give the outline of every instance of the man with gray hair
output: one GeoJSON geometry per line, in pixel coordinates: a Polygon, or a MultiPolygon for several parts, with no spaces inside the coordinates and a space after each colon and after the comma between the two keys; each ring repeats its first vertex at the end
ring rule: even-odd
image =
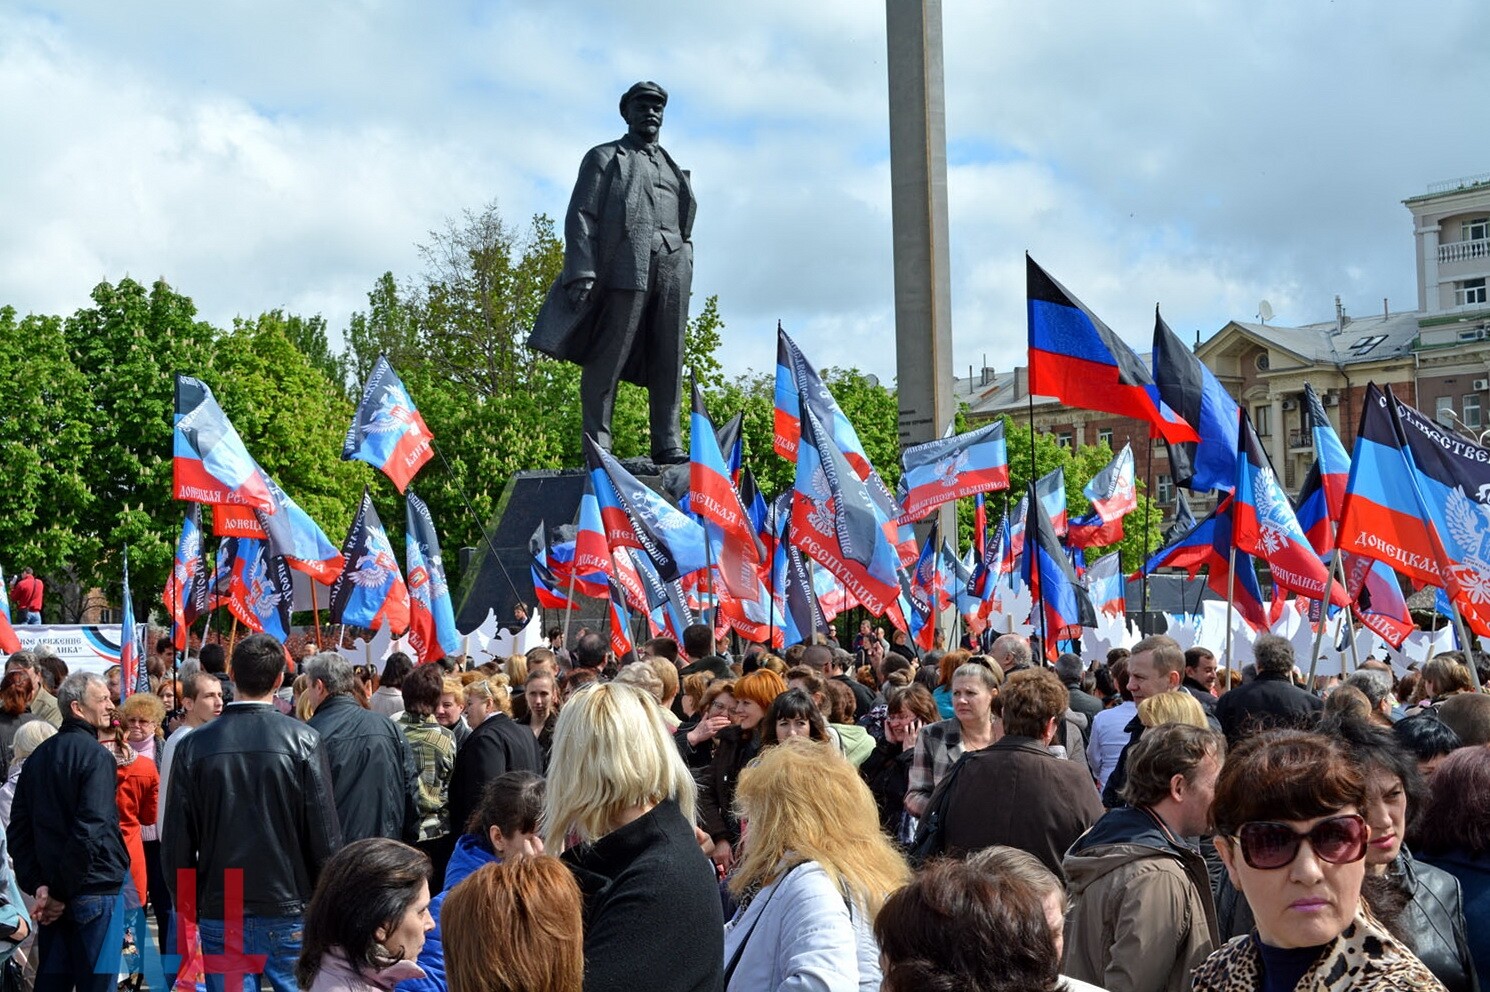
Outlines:
{"type": "Polygon", "coordinates": [[[98,732],[110,728],[116,710],[104,679],[94,673],[77,673],[62,681],[57,698],[63,714],[61,731],[41,743],[24,763],[17,783],[7,838],[19,888],[35,894],[34,918],[39,927],[37,992],[75,988],[83,992],[113,992],[122,955],[116,918],[124,912],[121,894],[129,868],[116,805],[117,769],[110,752],[98,744],[98,732]]]}
{"type": "Polygon", "coordinates": [[[1392,681],[1388,674],[1380,671],[1363,667],[1345,679],[1342,684],[1354,687],[1365,695],[1372,708],[1374,722],[1389,727],[1392,723],[1391,715],[1395,702],[1392,696],[1392,681]]]}
{"type": "Polygon", "coordinates": [[[355,675],[352,665],[338,654],[325,651],[305,661],[304,670],[314,711],[308,724],[319,733],[329,763],[336,804],[345,842],[380,836],[413,844],[418,838],[418,770],[411,747],[395,723],[383,715],[363,708],[354,695],[355,675]]]}
{"type": "Polygon", "coordinates": [[[1321,699],[1295,685],[1292,679],[1295,663],[1293,648],[1288,639],[1268,633],[1257,638],[1253,650],[1257,674],[1254,680],[1226,692],[1217,703],[1216,714],[1229,747],[1235,747],[1242,739],[1261,730],[1277,727],[1308,728],[1313,726],[1324,706],[1321,699]]]}
{"type": "Polygon", "coordinates": [[[1006,676],[1017,670],[1029,667],[1032,659],[1032,651],[1029,640],[1021,635],[1009,633],[997,637],[988,655],[1000,666],[1006,676]]]}

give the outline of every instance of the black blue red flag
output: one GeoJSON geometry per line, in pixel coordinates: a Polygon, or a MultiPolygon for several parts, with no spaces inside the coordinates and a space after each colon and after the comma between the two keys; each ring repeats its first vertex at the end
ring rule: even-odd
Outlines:
{"type": "Polygon", "coordinates": [[[1057,398],[1071,406],[1131,417],[1148,423],[1154,432],[1172,443],[1198,440],[1195,429],[1160,400],[1153,378],[1136,354],[1099,318],[1027,255],[1027,298],[1029,341],[1029,387],[1033,394],[1057,398]]]}
{"type": "Polygon", "coordinates": [[[231,539],[230,594],[225,602],[231,614],[252,631],[270,634],[283,644],[290,632],[290,619],[293,602],[293,588],[289,569],[283,558],[271,554],[264,541],[250,538],[231,539]]]}
{"type": "Polygon", "coordinates": [[[333,622],[375,630],[386,624],[393,635],[401,635],[408,629],[410,620],[410,597],[385,529],[373,505],[369,491],[365,488],[358,510],[341,550],[347,565],[331,588],[331,616],[333,622]]]}
{"type": "Polygon", "coordinates": [[[879,515],[867,485],[855,474],[845,456],[824,429],[810,405],[801,406],[801,439],[798,449],[790,533],[791,541],[846,585],[848,593],[875,615],[882,615],[898,592],[898,557],[882,527],[889,522],[879,515]]]}
{"type": "Polygon", "coordinates": [[[549,552],[545,522],[541,521],[529,541],[530,569],[535,597],[539,606],[546,609],[563,610],[573,606],[565,587],[561,585],[554,572],[549,552]]]}
{"type": "Polygon", "coordinates": [[[205,382],[192,377],[177,375],[175,381],[175,405],[173,435],[173,490],[175,499],[208,504],[234,504],[245,507],[256,507],[271,513],[275,510],[266,479],[205,382]]]}
{"type": "Polygon", "coordinates": [[[619,544],[636,548],[648,557],[663,582],[671,582],[707,566],[708,553],[704,532],[699,524],[640,482],[611,455],[586,434],[585,445],[587,462],[612,553],[619,544]]]}
{"type": "Polygon", "coordinates": [[[138,630],[135,620],[129,581],[128,560],[128,549],[125,545],[123,552],[123,575],[120,662],[121,669],[120,686],[121,701],[136,692],[150,692],[147,666],[143,663],[138,630]]]}
{"type": "Polygon", "coordinates": [[[1235,556],[1235,581],[1231,581],[1231,561],[1234,497],[1226,496],[1206,518],[1150,557],[1143,571],[1149,573],[1164,567],[1182,568],[1192,580],[1205,567],[1207,586],[1224,600],[1230,595],[1232,604],[1253,630],[1267,631],[1269,623],[1254,560],[1250,554],[1238,551],[1235,556]]]}
{"type": "Polygon", "coordinates": [[[1084,578],[1093,607],[1100,612],[1120,617],[1125,611],[1125,576],[1121,570],[1120,553],[1115,551],[1097,559],[1086,568],[1084,578]]]}
{"type": "Polygon", "coordinates": [[[576,589],[588,596],[602,598],[609,594],[610,578],[613,572],[612,558],[606,536],[599,503],[592,484],[588,481],[581,500],[576,531],[574,556],[571,565],[576,589]]]}
{"type": "Polygon", "coordinates": [[[1297,497],[1296,503],[1299,522],[1311,545],[1321,557],[1327,557],[1335,548],[1335,534],[1343,514],[1344,500],[1350,474],[1350,457],[1345,450],[1319,398],[1307,382],[1304,387],[1306,422],[1311,432],[1315,458],[1297,497]]]}
{"type": "Polygon", "coordinates": [[[1193,513],[1188,499],[1182,490],[1176,489],[1175,494],[1175,504],[1171,524],[1165,531],[1163,538],[1165,545],[1172,543],[1193,529],[1198,522],[1193,513]]]}
{"type": "Polygon", "coordinates": [[[432,436],[401,380],[384,355],[380,355],[369,373],[359,404],[345,438],[341,458],[345,460],[362,460],[383,471],[402,494],[423,465],[433,457],[432,436]]]}
{"type": "Polygon", "coordinates": [[[171,575],[168,579],[163,598],[172,617],[172,639],[177,652],[186,650],[188,643],[188,632],[192,622],[209,611],[209,578],[203,545],[203,537],[200,521],[200,505],[193,503],[186,512],[176,546],[171,575]]]}
{"type": "Polygon", "coordinates": [[[617,659],[623,658],[629,653],[635,651],[631,631],[631,616],[625,604],[625,593],[612,579],[608,584],[608,610],[610,622],[609,639],[610,649],[617,659]]]}
{"type": "Polygon", "coordinates": [[[1110,546],[1123,539],[1124,535],[1123,517],[1119,516],[1106,522],[1096,512],[1070,520],[1066,537],[1066,544],[1073,549],[1081,549],[1110,546]]]}
{"type": "Polygon", "coordinates": [[[1066,487],[1063,467],[1059,467],[1036,480],[1035,489],[1036,495],[1051,522],[1057,537],[1065,536],[1068,529],[1068,517],[1066,487]]]}
{"type": "Polygon", "coordinates": [[[1167,439],[1172,476],[1178,486],[1201,492],[1216,490],[1230,491],[1235,485],[1238,417],[1238,405],[1211,372],[1165,323],[1156,308],[1152,356],[1154,381],[1160,398],[1164,404],[1195,428],[1197,439],[1176,441],[1167,439]]]}
{"type": "Polygon", "coordinates": [[[692,390],[690,449],[690,509],[713,530],[714,553],[711,558],[724,594],[730,598],[759,603],[762,598],[760,571],[765,563],[764,549],[760,546],[748,512],[735,485],[705,406],[702,392],[695,383],[692,390]]]}
{"type": "Polygon", "coordinates": [[[1008,460],[1003,421],[999,420],[973,431],[912,446],[901,452],[902,472],[896,494],[903,507],[902,522],[913,522],[923,518],[938,506],[964,497],[1007,488],[1009,483],[1008,460]]]}
{"type": "MultiPolygon", "coordinates": [[[[1298,520],[1292,503],[1281,485],[1246,413],[1242,410],[1239,434],[1233,540],[1239,550],[1264,559],[1268,564],[1274,582],[1279,586],[1311,599],[1321,599],[1329,582],[1329,570],[1309,543],[1298,520]]],[[[1331,601],[1340,607],[1348,603],[1345,590],[1337,584],[1331,587],[1331,601]]]]}
{"type": "Polygon", "coordinates": [[[1043,613],[1042,635],[1048,659],[1054,660],[1058,655],[1058,640],[1069,627],[1096,627],[1095,611],[1087,592],[1077,581],[1070,561],[1060,543],[1041,499],[1031,498],[1028,504],[1025,548],[1022,576],[1043,613]]]}
{"type": "Polygon", "coordinates": [[[1400,650],[1407,636],[1418,627],[1409,613],[1400,580],[1391,567],[1384,562],[1364,556],[1346,553],[1343,560],[1347,590],[1352,600],[1352,611],[1357,621],[1379,635],[1396,650],[1400,650]]]}
{"type": "Polygon", "coordinates": [[[461,653],[462,636],[456,626],[452,601],[437,535],[428,505],[411,488],[406,494],[406,553],[407,583],[410,599],[409,639],[422,664],[461,653]]]}
{"type": "Polygon", "coordinates": [[[1083,494],[1090,500],[1095,514],[1104,522],[1119,520],[1137,508],[1136,483],[1134,458],[1130,444],[1125,444],[1109,463],[1093,477],[1083,489],[1083,494]]]}
{"type": "Polygon", "coordinates": [[[1441,587],[1474,633],[1490,636],[1490,450],[1455,434],[1373,384],[1368,388],[1339,536],[1339,548],[1383,561],[1416,582],[1441,587]]]}
{"type": "Polygon", "coordinates": [[[977,493],[974,498],[973,546],[975,561],[981,563],[986,556],[986,546],[987,516],[985,504],[985,496],[981,493],[977,493]]]}
{"type": "Polygon", "coordinates": [[[872,470],[872,466],[854,427],[837,403],[816,370],[786,333],[778,325],[778,348],[774,395],[774,450],[788,461],[795,461],[801,432],[801,408],[810,407],[826,431],[861,479],[867,477],[872,470]]]}
{"type": "Polygon", "coordinates": [[[323,585],[333,584],[345,564],[342,555],[320,527],[272,477],[263,473],[275,510],[271,511],[229,504],[215,506],[213,512],[213,532],[219,537],[245,537],[267,540],[271,555],[285,558],[289,567],[307,574],[323,585]]]}

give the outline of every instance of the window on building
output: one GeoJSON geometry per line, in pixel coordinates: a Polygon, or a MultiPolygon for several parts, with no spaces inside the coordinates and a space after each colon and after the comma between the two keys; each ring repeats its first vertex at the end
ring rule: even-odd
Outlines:
{"type": "Polygon", "coordinates": [[[1111,448],[1113,440],[1113,429],[1100,429],[1098,432],[1098,444],[1106,444],[1111,448]]]}
{"type": "Polygon", "coordinates": [[[1480,428],[1482,424],[1482,417],[1481,396],[1477,393],[1463,395],[1462,402],[1462,418],[1465,425],[1474,428],[1480,428]]]}
{"type": "Polygon", "coordinates": [[[1457,412],[1454,407],[1452,396],[1441,396],[1436,399],[1435,410],[1435,418],[1441,425],[1452,425],[1453,417],[1457,412]]]}
{"type": "Polygon", "coordinates": [[[1461,221],[1461,240],[1470,241],[1490,239],[1490,217],[1479,217],[1461,221]]]}
{"type": "Polygon", "coordinates": [[[1156,481],[1155,497],[1161,505],[1166,505],[1172,502],[1174,498],[1174,484],[1171,476],[1167,474],[1159,474],[1156,481]]]}
{"type": "Polygon", "coordinates": [[[1272,408],[1270,404],[1264,404],[1253,407],[1253,422],[1256,432],[1260,436],[1269,436],[1272,432],[1271,416],[1272,408]]]}
{"type": "Polygon", "coordinates": [[[1487,300],[1487,281],[1485,277],[1463,280],[1455,282],[1455,305],[1460,306],[1485,304],[1487,300]]]}
{"type": "Polygon", "coordinates": [[[1064,448],[1071,448],[1073,445],[1073,435],[1068,432],[1064,432],[1056,434],[1056,441],[1059,447],[1064,448]]]}
{"type": "Polygon", "coordinates": [[[1349,352],[1356,357],[1362,357],[1386,340],[1387,335],[1373,335],[1361,338],[1349,347],[1349,352]]]}

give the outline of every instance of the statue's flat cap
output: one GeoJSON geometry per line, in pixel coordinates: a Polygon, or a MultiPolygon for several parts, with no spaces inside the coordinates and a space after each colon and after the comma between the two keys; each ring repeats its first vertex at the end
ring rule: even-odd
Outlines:
{"type": "Polygon", "coordinates": [[[629,102],[635,97],[646,94],[652,95],[660,99],[665,106],[668,99],[668,93],[659,85],[651,81],[640,81],[631,86],[621,97],[619,107],[621,114],[625,116],[629,102]]]}

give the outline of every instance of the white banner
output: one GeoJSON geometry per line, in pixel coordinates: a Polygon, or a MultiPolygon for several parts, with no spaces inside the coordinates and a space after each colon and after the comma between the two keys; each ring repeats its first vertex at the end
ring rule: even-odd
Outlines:
{"type": "Polygon", "coordinates": [[[67,666],[69,673],[86,672],[104,673],[108,668],[119,664],[122,625],[21,625],[13,627],[24,650],[45,649],[59,657],[67,666]]]}

